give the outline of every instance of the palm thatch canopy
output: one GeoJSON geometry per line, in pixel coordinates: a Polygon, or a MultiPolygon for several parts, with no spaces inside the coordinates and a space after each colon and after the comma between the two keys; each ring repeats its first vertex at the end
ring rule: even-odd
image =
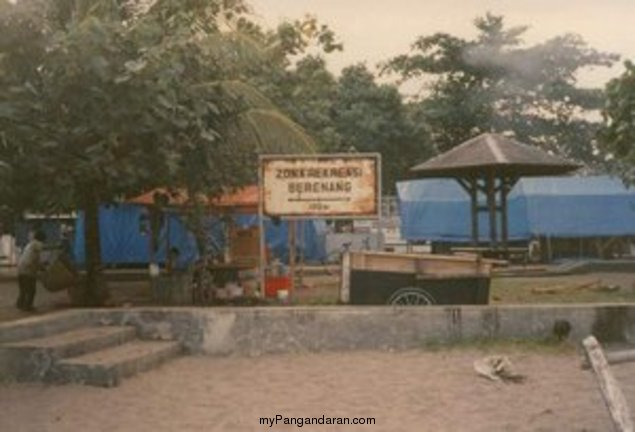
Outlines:
{"type": "Polygon", "coordinates": [[[524,144],[499,134],[485,133],[468,140],[448,151],[410,169],[419,177],[468,177],[484,171],[494,171],[501,175],[510,175],[515,177],[561,175],[578,169],[580,166],[570,161],[549,154],[535,147],[524,144]]]}
{"type": "Polygon", "coordinates": [[[244,103],[247,108],[239,114],[235,122],[229,125],[224,137],[236,146],[237,151],[255,152],[259,154],[292,154],[315,153],[317,146],[314,140],[302,127],[280,112],[271,101],[255,88],[240,81],[225,81],[220,84],[222,89],[231,97],[244,103]]]}
{"type": "Polygon", "coordinates": [[[238,146],[245,146],[249,149],[255,149],[258,154],[290,154],[315,153],[316,145],[313,139],[304,129],[282,114],[275,110],[255,109],[251,109],[240,115],[237,122],[228,129],[226,137],[238,146]]]}

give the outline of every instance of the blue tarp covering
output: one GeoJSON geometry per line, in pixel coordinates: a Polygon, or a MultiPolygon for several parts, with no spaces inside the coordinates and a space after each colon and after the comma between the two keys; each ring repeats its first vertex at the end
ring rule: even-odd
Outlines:
{"type": "Polygon", "coordinates": [[[29,242],[29,233],[38,230],[43,231],[46,237],[46,244],[49,245],[59,244],[62,237],[62,225],[74,223],[72,218],[60,218],[52,217],[50,218],[41,218],[18,222],[15,226],[14,234],[16,241],[16,245],[19,247],[23,247],[29,242]]]}
{"type": "MultiPolygon", "coordinates": [[[[508,201],[509,219],[509,239],[514,240],[528,239],[533,235],[559,237],[582,237],[635,235],[635,189],[628,189],[617,179],[607,176],[586,177],[546,177],[521,179],[511,192],[508,201]]],[[[397,185],[400,204],[402,238],[411,241],[425,240],[455,242],[467,242],[471,240],[470,207],[469,197],[456,181],[448,179],[433,179],[402,182],[397,185]]],[[[487,213],[479,214],[479,231],[481,240],[486,241],[489,235],[489,223],[487,213]]]]}
{"type": "MultiPolygon", "coordinates": [[[[299,254],[302,247],[301,240],[304,242],[303,252],[305,261],[314,263],[323,262],[326,258],[325,240],[326,236],[326,223],[322,220],[306,220],[302,221],[298,221],[298,228],[296,235],[297,253],[299,254]]],[[[277,225],[268,219],[265,222],[265,240],[273,255],[284,262],[288,262],[289,253],[288,242],[288,223],[283,221],[277,225]]],[[[258,215],[242,215],[235,218],[235,222],[238,226],[243,227],[253,226],[258,224],[258,215]]]]}
{"type": "MultiPolygon", "coordinates": [[[[102,263],[107,264],[142,264],[149,262],[149,237],[143,234],[140,225],[146,210],[143,206],[127,204],[112,206],[101,206],[100,211],[100,228],[102,263]]],[[[188,263],[194,261],[198,256],[194,237],[187,229],[178,214],[167,212],[160,236],[159,243],[160,247],[157,256],[158,262],[164,262],[166,255],[166,237],[169,231],[169,247],[177,247],[180,252],[180,259],[188,263]]],[[[302,221],[303,237],[298,233],[298,238],[304,237],[304,254],[306,262],[322,262],[326,254],[324,242],[326,229],[324,221],[302,221]]],[[[284,261],[288,259],[287,225],[284,221],[277,226],[267,219],[265,223],[266,243],[277,257],[284,261]]],[[[208,236],[208,250],[218,253],[224,248],[223,227],[220,219],[210,217],[205,224],[208,236]]],[[[76,221],[74,245],[74,257],[77,264],[82,265],[85,261],[84,232],[84,214],[80,212],[76,221]]],[[[258,224],[257,215],[241,215],[234,218],[235,224],[241,228],[258,224]]]]}
{"type": "MultiPolygon", "coordinates": [[[[100,211],[100,228],[101,256],[103,264],[132,264],[149,263],[149,236],[143,233],[141,227],[141,221],[146,213],[145,207],[136,205],[124,204],[113,206],[101,206],[100,211]]],[[[164,262],[166,255],[166,237],[169,231],[169,241],[170,247],[177,247],[180,252],[180,258],[187,262],[195,260],[198,255],[193,235],[186,230],[179,216],[173,213],[167,213],[160,235],[157,258],[158,262],[164,262]]],[[[85,263],[84,220],[84,213],[80,212],[76,221],[74,245],[74,258],[76,263],[81,265],[85,263]]]]}

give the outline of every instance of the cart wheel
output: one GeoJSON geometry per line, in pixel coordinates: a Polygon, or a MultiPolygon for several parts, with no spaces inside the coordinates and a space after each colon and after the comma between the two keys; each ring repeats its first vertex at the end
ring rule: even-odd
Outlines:
{"type": "Polygon", "coordinates": [[[405,287],[407,288],[402,288],[393,293],[388,302],[389,305],[403,305],[407,306],[416,305],[431,305],[435,304],[434,298],[427,292],[424,289],[416,287],[405,287]]]}

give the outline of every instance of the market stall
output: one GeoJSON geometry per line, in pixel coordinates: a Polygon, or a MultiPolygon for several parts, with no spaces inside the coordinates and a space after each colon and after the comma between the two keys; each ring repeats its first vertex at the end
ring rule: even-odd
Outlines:
{"type": "MultiPolygon", "coordinates": [[[[259,195],[257,186],[250,186],[212,199],[200,196],[199,201],[205,212],[205,231],[214,247],[204,256],[198,256],[192,267],[191,299],[196,304],[203,304],[258,297],[260,296],[258,275],[260,261],[258,203],[259,195]]],[[[293,231],[292,225],[284,221],[265,219],[262,224],[266,239],[265,257],[271,270],[265,282],[266,286],[265,295],[276,296],[278,290],[289,289],[290,279],[282,263],[288,263],[296,249],[300,256],[310,261],[322,261],[324,253],[324,223],[319,221],[305,221],[300,228],[302,241],[298,244],[290,245],[289,240],[293,231]]],[[[189,210],[189,200],[185,192],[180,190],[170,191],[163,189],[156,189],[128,201],[152,209],[159,195],[167,196],[162,207],[164,212],[184,214],[189,210]]],[[[169,249],[169,245],[159,245],[161,249],[169,249]]]]}

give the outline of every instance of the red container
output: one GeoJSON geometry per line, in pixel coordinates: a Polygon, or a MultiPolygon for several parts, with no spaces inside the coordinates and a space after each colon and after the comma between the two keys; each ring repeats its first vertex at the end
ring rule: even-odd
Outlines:
{"type": "Polygon", "coordinates": [[[277,292],[280,290],[289,290],[291,286],[290,280],[290,276],[268,276],[265,280],[265,293],[266,297],[277,297],[277,292]]]}

